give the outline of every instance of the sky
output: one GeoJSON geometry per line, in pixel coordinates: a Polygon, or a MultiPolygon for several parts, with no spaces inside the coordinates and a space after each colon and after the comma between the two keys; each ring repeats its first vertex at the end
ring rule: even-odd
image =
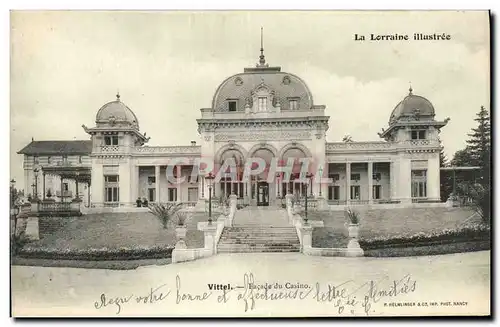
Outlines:
{"type": "Polygon", "coordinates": [[[385,12],[279,11],[213,11],[209,12],[157,11],[146,12],[128,11],[15,11],[11,13],[10,114],[10,153],[11,177],[23,185],[22,155],[15,153],[34,140],[90,139],[80,125],[95,126],[95,114],[101,106],[114,99],[118,90],[123,102],[133,110],[138,118],[141,130],[151,137],[149,145],[187,145],[199,139],[196,121],[201,115],[199,109],[210,107],[215,90],[224,79],[255,65],[258,60],[260,44],[260,28],[264,27],[264,44],[266,60],[271,66],[281,66],[283,71],[298,75],[307,83],[313,95],[314,104],[326,105],[326,113],[330,118],[327,141],[340,141],[345,134],[351,135],[354,141],[377,141],[381,128],[386,128],[391,111],[408,93],[410,82],[415,94],[424,96],[434,104],[437,120],[451,119],[440,135],[447,157],[464,147],[468,132],[475,126],[474,117],[482,105],[490,109],[489,23],[487,12],[411,12],[389,11],[385,12]],[[445,33],[452,37],[447,41],[354,41],[354,34],[365,34],[368,39],[370,34],[384,34],[445,33]]]}

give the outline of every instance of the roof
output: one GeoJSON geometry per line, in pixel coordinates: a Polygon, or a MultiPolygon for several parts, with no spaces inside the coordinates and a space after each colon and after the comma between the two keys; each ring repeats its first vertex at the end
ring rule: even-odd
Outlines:
{"type": "Polygon", "coordinates": [[[409,94],[400,102],[396,106],[392,112],[390,117],[389,124],[393,124],[399,119],[403,117],[416,117],[426,119],[433,119],[435,115],[435,110],[431,102],[426,98],[412,93],[411,87],[409,94]]]}
{"type": "Polygon", "coordinates": [[[31,155],[48,154],[90,154],[92,149],[92,141],[88,140],[73,140],[69,141],[33,141],[25,147],[16,153],[21,154],[31,155]]]}
{"type": "Polygon", "coordinates": [[[228,111],[228,106],[227,101],[230,100],[236,101],[237,111],[245,111],[245,106],[247,102],[252,101],[253,92],[257,92],[259,88],[264,87],[273,93],[275,100],[279,99],[282,110],[289,110],[288,100],[291,98],[299,100],[298,107],[303,110],[309,110],[313,105],[313,99],[312,94],[304,81],[299,77],[293,74],[281,71],[280,67],[266,67],[264,68],[258,67],[256,68],[245,68],[244,73],[240,73],[229,77],[220,84],[215,93],[212,103],[213,110],[217,112],[224,111],[228,111]]]}

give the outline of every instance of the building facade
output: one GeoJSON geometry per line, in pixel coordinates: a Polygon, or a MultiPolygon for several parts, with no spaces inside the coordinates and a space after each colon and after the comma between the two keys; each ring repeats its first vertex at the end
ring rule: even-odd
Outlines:
{"type": "Polygon", "coordinates": [[[381,140],[370,142],[355,142],[347,138],[341,142],[326,142],[329,119],[325,114],[326,106],[314,103],[312,94],[307,85],[300,77],[267,64],[262,51],[258,64],[224,80],[216,90],[210,107],[200,109],[201,117],[197,120],[199,139],[189,145],[169,146],[147,146],[148,138],[140,130],[139,121],[133,111],[119,97],[98,109],[94,127],[83,126],[91,141],[34,141],[17,153],[24,154],[25,188],[43,198],[50,188],[60,201],[66,195],[84,200],[85,204],[95,206],[133,206],[138,198],[154,202],[199,202],[208,199],[210,188],[215,198],[233,193],[250,205],[273,205],[287,194],[324,198],[331,204],[352,204],[432,202],[440,202],[439,131],[448,122],[435,120],[435,109],[429,100],[413,93],[412,89],[395,107],[390,116],[388,126],[379,133],[381,140]],[[216,184],[205,178],[208,167],[203,167],[203,160],[213,160],[215,172],[230,158],[241,167],[250,158],[262,158],[268,167],[276,158],[279,163],[293,163],[291,180],[283,181],[283,175],[265,176],[266,171],[246,182],[239,173],[235,176],[224,175],[216,184]],[[298,162],[303,158],[309,161],[308,170],[314,174],[308,185],[299,176],[298,162]],[[184,179],[183,183],[172,183],[171,176],[184,179]]]}

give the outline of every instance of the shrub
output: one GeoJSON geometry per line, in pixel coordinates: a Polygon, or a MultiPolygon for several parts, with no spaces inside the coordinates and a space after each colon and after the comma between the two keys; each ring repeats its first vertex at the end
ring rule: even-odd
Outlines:
{"type": "Polygon", "coordinates": [[[355,211],[350,208],[349,207],[346,211],[346,216],[350,223],[353,224],[359,224],[359,213],[355,211]]]}
{"type": "Polygon", "coordinates": [[[167,229],[169,224],[178,211],[182,209],[182,203],[170,203],[164,204],[160,203],[156,203],[149,206],[149,211],[155,216],[159,219],[163,226],[163,228],[167,229]]]}
{"type": "Polygon", "coordinates": [[[177,211],[176,214],[176,218],[177,226],[185,226],[187,221],[188,221],[189,217],[189,213],[185,211],[177,211]]]}

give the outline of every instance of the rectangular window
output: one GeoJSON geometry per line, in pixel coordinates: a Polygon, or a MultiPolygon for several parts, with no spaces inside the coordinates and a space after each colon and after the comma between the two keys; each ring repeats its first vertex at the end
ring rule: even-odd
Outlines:
{"type": "Polygon", "coordinates": [[[299,104],[297,99],[291,99],[293,100],[289,100],[289,106],[290,110],[298,110],[299,108],[299,104]]]}
{"type": "Polygon", "coordinates": [[[338,181],[340,179],[339,174],[329,174],[329,178],[333,181],[338,181]]]}
{"type": "Polygon", "coordinates": [[[177,188],[168,188],[168,201],[172,202],[177,201],[177,188]]]}
{"type": "Polygon", "coordinates": [[[149,185],[157,183],[156,182],[156,177],[154,176],[148,176],[148,183],[149,185]]]}
{"type": "Polygon", "coordinates": [[[328,189],[328,199],[331,200],[339,200],[340,198],[340,187],[338,186],[329,186],[328,189]]]}
{"type": "Polygon", "coordinates": [[[355,174],[351,174],[351,181],[359,181],[360,179],[360,174],[358,173],[353,173],[355,174]]]}
{"type": "Polygon", "coordinates": [[[114,135],[115,136],[106,136],[104,137],[105,143],[105,145],[118,145],[118,136],[114,135]]]}
{"type": "Polygon", "coordinates": [[[194,202],[198,200],[198,188],[188,188],[188,201],[190,202],[194,202]]]}
{"type": "Polygon", "coordinates": [[[154,202],[156,199],[155,188],[149,188],[148,191],[148,201],[150,202],[154,202]]]}
{"type": "Polygon", "coordinates": [[[381,185],[373,185],[373,199],[381,199],[381,185]]]}
{"type": "Polygon", "coordinates": [[[360,198],[360,186],[358,185],[353,185],[355,186],[351,186],[350,193],[350,198],[353,200],[359,200],[360,198]]]}
{"type": "Polygon", "coordinates": [[[233,112],[237,110],[237,102],[233,100],[229,101],[228,102],[228,110],[231,112],[233,112]]]}
{"type": "Polygon", "coordinates": [[[258,111],[262,112],[267,111],[267,97],[259,97],[258,100],[258,111]]]}
{"type": "Polygon", "coordinates": [[[426,135],[425,130],[415,130],[411,131],[411,138],[412,140],[425,139],[426,137],[426,135]]]}
{"type": "Polygon", "coordinates": [[[105,196],[105,202],[119,202],[119,176],[117,175],[106,175],[104,176],[105,196]]]}
{"type": "Polygon", "coordinates": [[[105,178],[105,183],[118,183],[119,179],[118,175],[106,175],[105,178]]]}
{"type": "Polygon", "coordinates": [[[63,183],[63,191],[68,191],[69,190],[69,186],[68,183],[63,183]]]}
{"type": "Polygon", "coordinates": [[[380,181],[381,179],[381,173],[373,173],[372,176],[373,180],[375,180],[380,181]]]}
{"type": "Polygon", "coordinates": [[[427,185],[427,177],[426,170],[412,170],[411,178],[412,180],[411,189],[413,198],[423,198],[427,197],[426,191],[427,185]]]}

